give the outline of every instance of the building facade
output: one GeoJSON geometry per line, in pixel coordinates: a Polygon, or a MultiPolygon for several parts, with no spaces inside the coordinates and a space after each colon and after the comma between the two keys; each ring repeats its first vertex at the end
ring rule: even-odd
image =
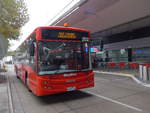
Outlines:
{"type": "Polygon", "coordinates": [[[81,0],[75,5],[74,5],[72,9],[63,15],[50,25],[54,25],[63,26],[64,23],[69,23],[70,26],[88,29],[92,32],[92,36],[93,44],[92,46],[96,47],[104,51],[98,52],[98,56],[104,60],[104,61],[127,62],[150,62],[150,10],[150,6],[149,8],[150,1],[148,0],[81,0]]]}

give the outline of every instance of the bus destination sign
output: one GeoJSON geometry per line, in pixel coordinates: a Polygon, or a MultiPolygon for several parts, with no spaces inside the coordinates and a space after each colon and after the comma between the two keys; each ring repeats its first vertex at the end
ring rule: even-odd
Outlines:
{"type": "Polygon", "coordinates": [[[77,37],[75,33],[62,32],[58,32],[58,38],[62,38],[63,40],[63,38],[74,39],[77,37]]]}
{"type": "Polygon", "coordinates": [[[57,40],[67,40],[82,41],[89,41],[89,37],[88,39],[89,35],[89,32],[85,32],[74,30],[59,29],[42,29],[42,39],[57,40]]]}

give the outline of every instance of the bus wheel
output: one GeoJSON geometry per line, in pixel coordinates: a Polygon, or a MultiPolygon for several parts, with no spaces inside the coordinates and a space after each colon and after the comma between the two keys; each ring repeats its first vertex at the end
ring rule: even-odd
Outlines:
{"type": "Polygon", "coordinates": [[[18,75],[18,71],[19,70],[15,69],[17,79],[20,79],[18,75]]]}
{"type": "Polygon", "coordinates": [[[27,75],[26,76],[26,85],[29,92],[31,92],[30,88],[29,87],[29,79],[27,75]]]}
{"type": "Polygon", "coordinates": [[[21,79],[17,76],[19,75],[16,75],[17,79],[21,79]]]}

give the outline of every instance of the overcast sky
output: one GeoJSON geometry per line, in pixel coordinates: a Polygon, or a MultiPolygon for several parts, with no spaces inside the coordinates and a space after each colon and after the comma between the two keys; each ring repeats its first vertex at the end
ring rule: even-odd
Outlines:
{"type": "Polygon", "coordinates": [[[25,1],[27,5],[29,15],[30,19],[28,23],[24,26],[23,27],[21,31],[22,35],[22,36],[19,37],[20,41],[12,41],[12,45],[10,50],[15,50],[16,48],[22,40],[24,40],[36,27],[41,26],[48,25],[49,22],[50,24],[50,22],[57,14],[63,10],[65,6],[69,6],[65,9],[65,11],[69,9],[71,7],[77,2],[80,0],[25,0],[25,1]],[[68,5],[69,4],[71,5],[68,5]]]}

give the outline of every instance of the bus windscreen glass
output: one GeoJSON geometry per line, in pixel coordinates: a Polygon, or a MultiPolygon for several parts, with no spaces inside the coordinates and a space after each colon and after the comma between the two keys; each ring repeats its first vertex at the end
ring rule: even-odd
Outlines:
{"type": "Polygon", "coordinates": [[[38,64],[39,75],[52,74],[62,73],[71,72],[85,71],[90,70],[89,61],[89,52],[88,43],[74,42],[66,42],[58,41],[60,42],[54,41],[39,41],[38,43],[38,47],[39,51],[38,64]]]}

